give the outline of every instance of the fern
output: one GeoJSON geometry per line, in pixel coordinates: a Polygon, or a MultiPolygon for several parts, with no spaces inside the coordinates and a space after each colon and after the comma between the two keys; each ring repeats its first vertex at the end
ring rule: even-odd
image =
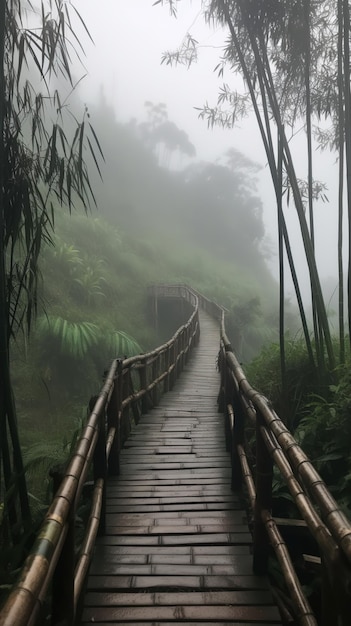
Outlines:
{"type": "Polygon", "coordinates": [[[107,349],[109,354],[113,357],[122,356],[133,356],[142,352],[142,348],[136,340],[125,332],[116,330],[107,335],[105,340],[107,349]]]}
{"type": "Polygon", "coordinates": [[[48,316],[41,317],[38,321],[38,330],[48,339],[52,339],[58,342],[61,353],[78,359],[83,358],[92,347],[97,344],[100,338],[100,333],[99,328],[96,324],[89,322],[71,322],[59,316],[48,316]]]}
{"type": "Polygon", "coordinates": [[[132,356],[142,352],[142,348],[136,340],[124,331],[107,331],[103,332],[96,324],[86,321],[78,322],[72,322],[60,316],[47,315],[41,317],[38,321],[38,330],[46,341],[54,341],[58,344],[60,353],[67,356],[77,359],[83,358],[95,345],[100,344],[102,348],[106,350],[107,354],[107,358],[114,358],[118,356],[132,356]]]}

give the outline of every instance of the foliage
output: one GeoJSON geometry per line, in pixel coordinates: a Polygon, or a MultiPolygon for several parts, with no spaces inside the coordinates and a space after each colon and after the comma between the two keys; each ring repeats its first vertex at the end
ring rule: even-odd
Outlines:
{"type": "Polygon", "coordinates": [[[91,347],[98,342],[98,328],[95,324],[88,322],[72,322],[59,316],[54,316],[44,315],[38,321],[38,329],[45,342],[51,339],[58,343],[60,352],[68,355],[76,359],[82,359],[91,347]]]}
{"type": "Polygon", "coordinates": [[[304,408],[305,415],[299,424],[296,435],[300,443],[320,473],[340,505],[346,510],[347,514],[351,515],[351,498],[350,494],[351,476],[351,422],[350,418],[351,404],[351,385],[350,362],[338,367],[335,373],[335,384],[330,385],[323,395],[311,394],[304,408]]]}
{"type": "Polygon", "coordinates": [[[286,384],[284,390],[282,382],[279,344],[273,343],[264,347],[260,353],[246,368],[246,373],[250,383],[270,400],[278,414],[290,430],[294,431],[306,413],[306,408],[311,396],[318,388],[320,393],[325,393],[326,386],[320,386],[320,380],[310,363],[303,339],[287,339],[285,343],[286,347],[286,384]]]}
{"type": "Polygon", "coordinates": [[[103,288],[106,281],[103,275],[103,266],[104,264],[102,260],[93,258],[82,261],[82,269],[84,270],[79,273],[80,275],[74,277],[74,281],[80,288],[80,294],[90,302],[97,298],[106,297],[103,288]]]}
{"type": "MultiPolygon", "coordinates": [[[[1,527],[2,540],[8,535],[15,542],[20,542],[21,532],[30,527],[30,511],[17,425],[17,420],[10,371],[10,338],[26,327],[30,331],[33,317],[37,309],[38,281],[38,261],[42,243],[50,240],[54,219],[54,202],[72,209],[76,203],[87,207],[94,197],[89,179],[85,156],[86,149],[99,172],[98,159],[102,157],[101,147],[89,119],[89,113],[85,107],[81,121],[71,116],[66,101],[53,86],[53,77],[74,88],[71,72],[72,58],[80,58],[83,49],[74,29],[68,3],[63,0],[49,1],[42,0],[37,7],[30,3],[24,5],[18,0],[3,1],[0,8],[0,297],[0,426],[2,478],[1,499],[5,497],[8,503],[7,516],[3,516],[1,527]],[[18,487],[13,488],[14,481],[18,487]]],[[[79,24],[87,31],[79,13],[75,11],[79,24]]]]}
{"type": "MultiPolygon", "coordinates": [[[[246,374],[252,385],[269,398],[278,414],[293,432],[295,437],[322,477],[338,502],[349,516],[351,512],[350,486],[351,482],[351,383],[350,362],[339,366],[325,382],[317,378],[310,364],[303,340],[290,340],[285,343],[287,347],[286,360],[286,371],[288,384],[283,395],[280,367],[279,347],[276,343],[266,347],[246,368],[246,374]]],[[[290,510],[294,514],[287,489],[279,474],[276,474],[274,480],[274,507],[281,506],[284,499],[284,515],[290,510]]]]}
{"type": "Polygon", "coordinates": [[[132,356],[142,351],[140,345],[131,337],[125,332],[116,330],[112,331],[106,330],[102,332],[100,328],[94,323],[84,321],[78,322],[73,322],[59,316],[47,315],[43,315],[38,321],[37,329],[39,333],[38,340],[46,344],[50,341],[50,347],[46,346],[47,351],[55,350],[54,344],[57,343],[59,352],[78,360],[83,359],[93,347],[99,344],[106,357],[106,361],[110,358],[122,355],[132,356]]]}
{"type": "Polygon", "coordinates": [[[259,297],[255,296],[245,301],[242,297],[239,302],[232,302],[226,317],[226,330],[232,341],[233,348],[237,356],[241,361],[244,357],[247,362],[255,354],[257,346],[266,344],[274,339],[274,332],[273,328],[268,328],[261,307],[261,303],[259,297]]]}
{"type": "Polygon", "coordinates": [[[50,240],[54,217],[54,201],[70,208],[76,203],[87,207],[93,196],[83,155],[86,146],[98,165],[93,145],[101,156],[101,148],[90,122],[87,108],[83,114],[83,120],[72,125],[73,118],[65,102],[61,102],[59,91],[50,88],[51,75],[59,75],[74,88],[70,68],[70,57],[79,55],[80,43],[75,35],[67,4],[61,0],[48,6],[43,1],[33,20],[41,22],[41,35],[36,34],[38,23],[29,25],[29,19],[17,0],[6,3],[6,34],[4,44],[5,90],[6,106],[3,119],[4,137],[4,162],[6,166],[1,175],[5,185],[2,210],[3,220],[3,239],[6,255],[9,324],[8,333],[16,332],[25,318],[29,326],[36,306],[37,264],[41,243],[50,240]],[[44,93],[24,75],[27,64],[31,72],[36,68],[44,93]],[[77,50],[72,46],[69,36],[76,40],[77,50]],[[66,130],[72,128],[72,139],[66,130]],[[50,126],[48,119],[54,120],[50,126]]]}
{"type": "Polygon", "coordinates": [[[142,352],[142,348],[135,339],[131,337],[126,333],[122,331],[114,331],[107,333],[104,338],[107,349],[109,355],[113,355],[121,357],[133,356],[142,352]]]}

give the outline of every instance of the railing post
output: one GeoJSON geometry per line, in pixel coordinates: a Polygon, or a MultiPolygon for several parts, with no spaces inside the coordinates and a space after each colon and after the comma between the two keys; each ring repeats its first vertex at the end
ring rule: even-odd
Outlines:
{"type": "Polygon", "coordinates": [[[169,389],[172,390],[175,381],[176,375],[175,359],[176,357],[175,343],[173,342],[170,348],[170,366],[173,366],[169,378],[169,389]]]}
{"type": "MultiPolygon", "coordinates": [[[[159,374],[159,355],[158,355],[153,359],[152,368],[152,380],[153,382],[158,378],[159,374]]],[[[156,384],[152,389],[152,398],[153,406],[157,406],[158,402],[158,385],[156,384]]]]}
{"type": "MultiPolygon", "coordinates": [[[[73,626],[74,622],[74,580],[75,558],[75,522],[74,507],[71,506],[68,521],[68,528],[64,544],[53,575],[52,585],[51,616],[51,626],[59,626],[62,624],[69,626],[73,626]]],[[[57,466],[50,471],[53,481],[53,495],[57,491],[65,474],[64,466],[57,466]]]]}
{"type": "Polygon", "coordinates": [[[234,415],[233,426],[233,431],[231,452],[232,480],[231,486],[233,490],[240,490],[242,486],[242,470],[238,450],[238,445],[244,445],[244,413],[240,397],[240,391],[237,387],[236,383],[233,384],[233,398],[232,403],[234,415]]]}
{"type": "Polygon", "coordinates": [[[201,329],[200,328],[199,314],[197,312],[196,318],[196,322],[195,320],[196,326],[195,343],[195,345],[198,345],[200,338],[201,329]]]}
{"type": "MultiPolygon", "coordinates": [[[[145,360],[142,365],[139,375],[140,379],[140,388],[141,390],[145,390],[147,386],[147,360],[145,360]]],[[[141,404],[141,408],[142,414],[146,414],[148,411],[148,406],[147,393],[142,396],[141,404]]]]}
{"type": "Polygon", "coordinates": [[[222,365],[225,371],[223,378],[223,398],[222,403],[225,420],[224,423],[225,434],[226,450],[231,453],[232,447],[232,437],[231,432],[230,417],[228,409],[228,405],[233,405],[234,389],[234,382],[232,372],[228,368],[226,351],[225,351],[222,365]]]}
{"type": "Polygon", "coordinates": [[[180,346],[179,333],[175,341],[175,356],[174,354],[175,360],[175,365],[176,363],[175,372],[175,380],[177,380],[179,376],[180,370],[179,372],[180,364],[180,360],[179,356],[180,350],[180,346]]]}
{"type": "Polygon", "coordinates": [[[119,382],[121,375],[122,365],[122,361],[118,359],[117,364],[116,375],[114,381],[114,387],[107,408],[107,419],[108,429],[115,428],[115,436],[110,451],[108,462],[108,474],[112,476],[117,476],[120,472],[120,464],[119,460],[120,448],[120,426],[119,417],[121,406],[121,399],[119,391],[119,382]]]}
{"type": "MultiPolygon", "coordinates": [[[[167,372],[169,368],[170,364],[170,357],[169,348],[167,347],[164,353],[164,371],[167,372]]],[[[168,392],[169,390],[169,382],[170,384],[169,378],[169,374],[167,374],[164,380],[164,393],[168,392]]]]}
{"type": "Polygon", "coordinates": [[[184,367],[187,363],[190,355],[190,340],[192,328],[188,325],[185,330],[184,351],[185,349],[184,358],[184,367]]]}
{"type": "Polygon", "coordinates": [[[225,394],[227,371],[224,348],[220,344],[220,349],[218,355],[217,363],[220,376],[220,386],[217,400],[218,406],[218,412],[225,413],[226,409],[225,398],[225,394]]]}
{"type": "Polygon", "coordinates": [[[177,373],[177,378],[179,378],[183,368],[183,361],[184,355],[183,351],[184,345],[184,332],[182,329],[182,331],[178,336],[178,357],[179,355],[177,373]]]}
{"type": "Polygon", "coordinates": [[[99,418],[99,426],[97,443],[94,451],[93,464],[93,470],[94,484],[99,479],[104,479],[104,487],[103,491],[101,512],[98,533],[100,536],[105,534],[106,524],[106,487],[107,467],[106,444],[106,418],[105,411],[101,411],[99,418]]]}
{"type": "MultiPolygon", "coordinates": [[[[133,400],[132,403],[132,410],[134,422],[135,426],[139,423],[141,410],[141,406],[139,406],[138,401],[139,400],[133,400]]],[[[135,392],[133,380],[133,374],[132,370],[130,370],[129,379],[130,392],[133,396],[135,392]]]]}
{"type": "Polygon", "coordinates": [[[261,434],[261,429],[265,424],[263,417],[256,407],[256,497],[254,515],[253,560],[253,566],[254,572],[258,575],[262,575],[266,574],[267,570],[270,547],[269,539],[266,530],[265,525],[262,519],[262,511],[266,510],[271,511],[272,505],[272,491],[273,463],[270,455],[261,434]]]}
{"type": "MultiPolygon", "coordinates": [[[[121,438],[120,442],[122,447],[129,434],[130,430],[130,405],[126,405],[121,413],[121,419],[120,428],[121,438]]],[[[121,371],[121,401],[125,400],[129,396],[130,388],[129,380],[130,374],[129,368],[127,371],[121,371]]]]}

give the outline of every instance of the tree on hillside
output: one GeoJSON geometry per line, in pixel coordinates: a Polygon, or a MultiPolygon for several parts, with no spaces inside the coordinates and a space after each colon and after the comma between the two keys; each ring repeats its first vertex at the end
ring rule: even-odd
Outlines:
{"type": "Polygon", "coordinates": [[[201,162],[186,167],[181,174],[184,184],[184,189],[181,204],[178,210],[179,220],[182,215],[187,224],[187,228],[195,243],[200,243],[222,259],[235,260],[243,265],[250,267],[257,266],[257,256],[261,256],[259,248],[264,232],[261,200],[254,194],[255,188],[255,179],[248,171],[249,164],[254,167],[251,161],[244,157],[240,162],[240,153],[236,152],[235,157],[236,169],[221,163],[230,163],[234,157],[232,152],[215,163],[201,162]]]}
{"type": "Polygon", "coordinates": [[[90,152],[98,168],[98,157],[102,153],[86,109],[80,122],[70,113],[66,98],[62,97],[59,90],[51,88],[52,77],[61,84],[65,81],[71,91],[75,87],[70,66],[84,52],[72,22],[74,14],[78,24],[88,32],[82,19],[71,4],[62,0],[42,0],[37,9],[30,1],[2,0],[0,4],[0,295],[0,393],[1,487],[0,500],[4,505],[1,521],[1,540],[5,542],[18,541],[31,522],[29,505],[17,425],[16,413],[10,374],[10,342],[19,330],[29,332],[37,304],[38,258],[43,241],[49,241],[54,224],[54,214],[58,206],[72,207],[77,204],[87,207],[93,195],[84,158],[85,151],[90,152]],[[72,138],[68,135],[67,127],[73,130],[72,138]]]}
{"type": "Polygon", "coordinates": [[[177,152],[190,157],[194,157],[196,153],[195,147],[190,141],[187,134],[174,123],[168,119],[168,114],[166,105],[162,103],[155,104],[151,102],[147,101],[145,105],[148,117],[148,121],[139,124],[139,131],[144,142],[149,147],[157,154],[159,164],[169,167],[172,155],[177,152]]]}
{"type": "MultiPolygon", "coordinates": [[[[314,178],[313,137],[321,147],[330,146],[338,150],[340,167],[339,218],[339,316],[340,360],[344,361],[342,235],[343,186],[346,190],[350,225],[351,207],[351,154],[350,59],[349,44],[350,28],[349,3],[339,0],[333,2],[306,0],[267,1],[263,0],[206,0],[202,4],[205,21],[222,26],[229,34],[216,70],[222,76],[227,71],[241,73],[247,92],[239,93],[224,83],[215,106],[205,105],[199,113],[210,125],[219,124],[228,128],[249,111],[247,106],[255,113],[264,146],[276,196],[279,238],[279,255],[281,286],[280,304],[281,314],[281,344],[284,351],[284,305],[285,257],[294,283],[307,348],[311,362],[316,364],[320,372],[325,371],[325,354],[331,369],[336,365],[336,359],[315,256],[315,237],[314,216],[316,200],[325,198],[324,186],[314,178]],[[312,346],[289,234],[286,226],[284,208],[288,199],[293,200],[298,218],[310,280],[315,350],[312,346]],[[307,164],[305,180],[299,179],[290,138],[301,123],[305,132],[306,160],[307,164]],[[326,121],[318,127],[322,118],[331,124],[326,130],[326,121]]],[[[164,54],[163,62],[171,65],[178,62],[181,50],[164,54]]],[[[348,300],[349,330],[351,330],[351,266],[349,261],[349,296],[348,300]]],[[[168,4],[172,14],[176,14],[177,4],[174,0],[160,0],[155,4],[168,4]]],[[[351,241],[351,230],[349,226],[349,241],[351,241]]]]}

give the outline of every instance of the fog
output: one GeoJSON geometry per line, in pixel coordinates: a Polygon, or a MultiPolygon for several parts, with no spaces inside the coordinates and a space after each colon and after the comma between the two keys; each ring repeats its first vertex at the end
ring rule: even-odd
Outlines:
{"type": "MultiPolygon", "coordinates": [[[[198,3],[183,1],[178,4],[178,18],[170,17],[168,6],[154,5],[152,0],[100,0],[98,7],[94,0],[77,0],[76,4],[94,40],[94,45],[85,37],[86,58],[84,62],[88,73],[79,91],[87,103],[96,102],[103,92],[107,101],[112,104],[118,121],[127,122],[134,118],[141,122],[145,117],[145,101],[166,103],[169,118],[188,134],[190,141],[195,145],[197,161],[215,161],[230,148],[234,147],[260,164],[262,169],[259,175],[259,191],[263,204],[266,235],[264,245],[269,254],[268,263],[273,274],[277,276],[276,239],[276,206],[268,167],[254,115],[245,119],[232,130],[214,129],[208,131],[206,121],[199,119],[196,107],[200,107],[206,102],[215,107],[219,87],[225,82],[239,90],[242,86],[241,79],[228,73],[222,79],[214,72],[226,34],[220,29],[212,29],[204,24],[198,3]],[[171,67],[161,64],[162,52],[177,49],[188,31],[200,43],[198,61],[189,69],[183,66],[171,67]]],[[[315,152],[315,178],[327,184],[329,203],[318,202],[315,207],[316,223],[316,255],[322,278],[327,279],[332,289],[336,286],[337,265],[336,256],[337,201],[335,156],[315,152]]],[[[293,234],[294,246],[300,280],[306,274],[306,294],[309,290],[306,268],[294,206],[290,204],[286,212],[288,227],[293,234]]],[[[306,179],[304,154],[306,149],[303,132],[295,127],[291,145],[300,165],[297,175],[306,179]]],[[[180,158],[177,167],[188,164],[186,158],[180,158]]]]}

